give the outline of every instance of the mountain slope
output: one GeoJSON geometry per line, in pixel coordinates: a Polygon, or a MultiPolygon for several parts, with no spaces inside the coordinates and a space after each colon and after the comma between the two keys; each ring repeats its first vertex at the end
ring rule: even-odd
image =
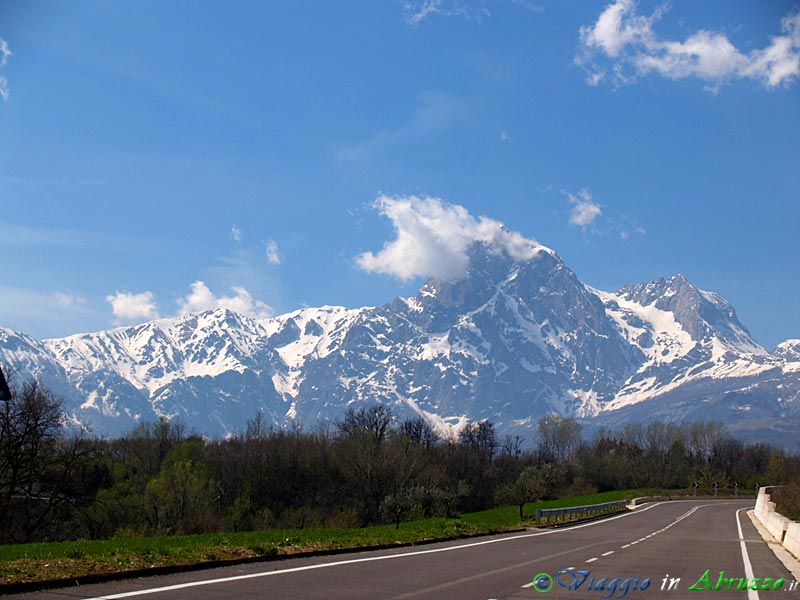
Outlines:
{"type": "Polygon", "coordinates": [[[23,376],[36,376],[62,396],[72,418],[99,433],[117,434],[139,421],[163,416],[178,419],[205,435],[226,435],[240,431],[257,410],[278,426],[292,422],[307,426],[336,419],[349,404],[378,401],[392,404],[399,415],[421,415],[443,432],[469,421],[487,418],[506,430],[524,430],[550,412],[581,417],[597,423],[620,424],[631,420],[712,418],[740,424],[797,417],[800,374],[800,341],[788,341],[771,353],[758,344],[739,321],[732,306],[719,295],[699,290],[680,275],[607,293],[584,285],[554,251],[532,242],[523,252],[513,252],[489,243],[475,242],[470,246],[467,274],[453,281],[430,279],[416,295],[376,307],[349,309],[338,307],[310,308],[259,321],[222,309],[106,331],[40,342],[9,330],[0,330],[0,359],[23,376]]]}

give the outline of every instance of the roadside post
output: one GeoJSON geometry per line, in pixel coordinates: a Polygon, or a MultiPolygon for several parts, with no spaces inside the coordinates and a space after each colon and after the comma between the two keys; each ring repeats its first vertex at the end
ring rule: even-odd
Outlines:
{"type": "Polygon", "coordinates": [[[11,400],[11,393],[8,386],[7,382],[1,368],[0,369],[0,401],[7,401],[11,400]]]}

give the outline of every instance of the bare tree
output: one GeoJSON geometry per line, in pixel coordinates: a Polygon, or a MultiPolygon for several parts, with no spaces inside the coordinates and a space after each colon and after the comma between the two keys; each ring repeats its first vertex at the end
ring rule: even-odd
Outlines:
{"type": "Polygon", "coordinates": [[[474,423],[470,423],[459,433],[459,439],[460,443],[477,452],[486,458],[491,461],[499,445],[493,423],[487,420],[474,423]]]}
{"type": "Polygon", "coordinates": [[[518,435],[507,435],[503,438],[502,447],[502,454],[517,459],[521,457],[523,452],[522,448],[524,441],[524,436],[518,435]]]}
{"type": "Polygon", "coordinates": [[[369,406],[363,406],[357,410],[349,408],[342,419],[336,423],[340,435],[345,436],[364,434],[371,436],[378,443],[384,440],[394,419],[391,408],[381,403],[369,406]]]}
{"type": "Polygon", "coordinates": [[[57,510],[73,500],[70,487],[81,461],[91,453],[91,445],[77,435],[69,436],[63,427],[64,419],[60,401],[35,379],[25,383],[20,390],[13,390],[9,398],[0,402],[0,513],[5,523],[1,536],[15,542],[33,540],[35,535],[57,510]]]}
{"type": "Polygon", "coordinates": [[[538,426],[539,447],[542,454],[545,459],[557,462],[564,462],[572,459],[580,446],[582,439],[581,433],[582,427],[577,421],[571,418],[564,418],[554,414],[540,419],[538,426]]]}
{"type": "Polygon", "coordinates": [[[400,424],[397,431],[399,435],[406,437],[413,443],[422,445],[426,448],[430,448],[439,440],[439,436],[430,424],[421,417],[417,417],[404,420],[400,424]]]}

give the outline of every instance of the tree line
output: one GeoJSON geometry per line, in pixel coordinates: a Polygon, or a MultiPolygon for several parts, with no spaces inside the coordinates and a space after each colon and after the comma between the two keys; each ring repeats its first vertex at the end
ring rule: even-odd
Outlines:
{"type": "Polygon", "coordinates": [[[0,543],[231,531],[320,527],[356,527],[428,517],[455,517],[461,513],[511,505],[518,506],[521,519],[525,502],[618,489],[653,487],[684,490],[696,484],[706,491],[715,486],[752,490],[756,483],[780,484],[800,479],[800,458],[764,443],[745,443],[731,436],[720,422],[628,424],[621,431],[601,430],[585,440],[581,425],[573,419],[550,416],[541,419],[532,439],[499,435],[491,421],[469,423],[456,435],[444,439],[422,418],[397,419],[389,406],[378,404],[348,409],[338,421],[311,430],[273,428],[257,413],[240,434],[224,439],[206,439],[169,420],[141,424],[117,439],[98,439],[81,432],[67,423],[59,401],[34,379],[13,391],[11,399],[0,402],[0,543]]]}

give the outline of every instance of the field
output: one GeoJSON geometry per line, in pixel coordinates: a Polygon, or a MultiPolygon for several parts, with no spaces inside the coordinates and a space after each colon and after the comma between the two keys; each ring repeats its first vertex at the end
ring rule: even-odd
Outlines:
{"type": "MultiPolygon", "coordinates": [[[[3,585],[145,569],[241,559],[272,559],[310,552],[319,552],[426,542],[436,540],[507,531],[535,525],[531,520],[520,524],[516,505],[468,514],[455,519],[440,518],[403,522],[398,530],[392,525],[352,529],[301,529],[140,538],[121,538],[50,543],[39,543],[0,546],[0,580],[3,585]]],[[[657,490],[626,490],[546,501],[524,506],[526,517],[534,515],[537,508],[556,508],[605,502],[661,493],[657,490]]]]}

